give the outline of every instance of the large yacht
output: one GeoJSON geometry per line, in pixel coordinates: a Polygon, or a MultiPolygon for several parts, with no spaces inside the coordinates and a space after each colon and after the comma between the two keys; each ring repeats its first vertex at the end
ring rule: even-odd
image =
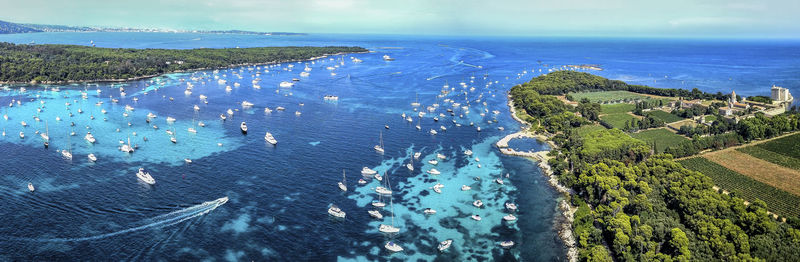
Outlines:
{"type": "Polygon", "coordinates": [[[346,215],[347,214],[335,205],[331,205],[329,209],[328,208],[328,213],[333,216],[339,218],[345,218],[346,215]]]}

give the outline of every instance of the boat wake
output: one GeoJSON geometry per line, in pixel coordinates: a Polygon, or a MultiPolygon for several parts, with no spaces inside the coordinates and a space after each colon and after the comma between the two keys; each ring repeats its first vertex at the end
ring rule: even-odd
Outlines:
{"type": "Polygon", "coordinates": [[[25,238],[9,237],[9,239],[24,241],[47,242],[77,242],[103,239],[129,233],[156,227],[164,227],[174,225],[183,222],[187,220],[207,214],[228,201],[228,197],[224,197],[218,199],[172,212],[152,218],[144,220],[142,225],[114,232],[92,236],[72,238],[25,238]]]}

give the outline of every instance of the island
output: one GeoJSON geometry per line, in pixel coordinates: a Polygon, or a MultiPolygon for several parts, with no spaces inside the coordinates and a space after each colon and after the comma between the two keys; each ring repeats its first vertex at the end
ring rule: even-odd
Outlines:
{"type": "MultiPolygon", "coordinates": [[[[536,77],[529,82],[515,86],[509,92],[509,103],[513,116],[526,127],[520,133],[510,135],[539,137],[551,143],[553,150],[533,153],[544,171],[566,199],[560,204],[566,223],[561,235],[569,249],[569,260],[594,261],[723,261],[741,260],[800,261],[800,207],[800,191],[795,187],[800,169],[800,154],[791,148],[800,142],[800,114],[795,107],[771,115],[765,98],[755,98],[762,108],[743,103],[739,96],[707,93],[698,90],[666,89],[629,84],[586,73],[563,70],[536,77]],[[775,180],[767,170],[776,166],[786,175],[795,175],[793,180],[775,180]],[[665,125],[684,121],[688,127],[675,130],[665,125]],[[743,104],[737,112],[730,114],[723,108],[743,104]]],[[[499,146],[504,154],[515,154],[514,150],[499,146]]],[[[784,93],[782,100],[792,97],[784,93]]]]}
{"type": "Polygon", "coordinates": [[[191,70],[210,69],[238,66],[288,62],[306,60],[347,53],[363,53],[369,50],[359,47],[330,46],[326,47],[269,47],[212,49],[208,48],[194,49],[151,49],[105,48],[71,45],[32,45],[5,43],[0,43],[0,83],[53,83],[95,81],[125,81],[155,76],[167,73],[191,70]]]}
{"type": "Polygon", "coordinates": [[[146,32],[169,33],[188,33],[211,34],[247,34],[256,35],[279,36],[303,36],[308,34],[303,33],[285,32],[265,32],[238,30],[179,30],[169,29],[147,28],[135,28],[121,27],[117,28],[101,27],[74,26],[60,25],[37,24],[23,23],[17,23],[5,21],[0,21],[0,34],[13,34],[30,33],[53,32],[146,32]]]}

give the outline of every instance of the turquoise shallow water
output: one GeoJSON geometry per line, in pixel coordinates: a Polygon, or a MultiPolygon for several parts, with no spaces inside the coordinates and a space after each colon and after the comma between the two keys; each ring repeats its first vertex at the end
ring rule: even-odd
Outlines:
{"type": "MultiPolygon", "coordinates": [[[[92,40],[100,46],[153,48],[234,47],[273,45],[363,45],[376,53],[351,55],[365,62],[353,63],[350,55],[291,65],[248,67],[175,74],[140,81],[59,86],[16,86],[0,92],[0,112],[10,117],[0,125],[7,135],[0,138],[1,196],[5,199],[0,214],[7,220],[0,232],[10,240],[0,242],[0,258],[7,259],[84,260],[88,259],[171,260],[422,260],[564,260],[564,250],[555,230],[556,196],[533,161],[501,155],[491,144],[519,127],[509,116],[505,96],[509,87],[564,64],[597,63],[607,69],[596,74],[666,87],[697,86],[709,92],[734,87],[742,94],[766,94],[760,90],[774,83],[795,89],[798,83],[796,43],[700,42],[496,38],[476,39],[422,37],[326,35],[275,37],[230,35],[78,33],[47,33],[1,36],[0,41],[85,44],[92,40]],[[387,173],[393,189],[392,206],[381,209],[385,219],[376,220],[368,215],[378,181],[357,185],[362,166],[387,173]],[[519,205],[516,223],[502,222],[505,201],[519,205]],[[153,187],[138,182],[134,174],[139,167],[146,167],[157,181],[153,187]],[[379,223],[391,224],[392,209],[399,234],[387,235],[378,232],[379,223]],[[333,203],[347,212],[347,219],[332,219],[325,211],[333,203]],[[381,247],[387,240],[397,241],[406,251],[390,254],[381,247]],[[129,139],[139,148],[132,154],[121,153],[116,147],[129,139]],[[435,249],[438,240],[454,239],[453,247],[442,254],[435,249]],[[34,131],[45,131],[45,123],[52,139],[48,150],[34,131]],[[197,205],[225,196],[231,200],[214,208],[197,205]],[[349,192],[341,192],[336,185],[345,169],[349,192]],[[275,147],[263,141],[264,132],[271,132],[279,142],[275,147]],[[382,132],[386,153],[378,154],[373,150],[382,132]],[[497,244],[505,240],[515,240],[517,247],[503,250],[497,244]],[[66,161],[56,150],[71,149],[74,159],[66,161]],[[411,172],[405,167],[415,152],[421,152],[411,172]],[[90,130],[99,142],[90,145],[82,137],[90,130]],[[293,88],[279,88],[279,83],[300,78],[293,88]],[[436,165],[427,163],[439,153],[447,156],[436,165]],[[247,136],[238,131],[242,120],[250,127],[247,136]],[[218,117],[229,109],[235,112],[224,122],[218,117]],[[339,95],[338,102],[324,101],[323,95],[339,95]],[[444,185],[440,195],[430,188],[438,182],[444,185]],[[167,129],[174,131],[177,143],[170,143],[167,129]],[[438,210],[435,215],[423,215],[424,207],[438,210]],[[89,152],[98,156],[96,164],[86,160],[89,152]],[[38,188],[33,194],[26,191],[28,181],[38,188]],[[308,77],[299,77],[305,66],[312,68],[308,77]],[[477,198],[485,203],[481,209],[471,205],[477,198]],[[444,84],[449,84],[449,93],[439,98],[444,84]],[[159,116],[147,124],[146,115],[151,112],[159,116]],[[442,172],[439,176],[425,173],[432,167],[442,172]],[[382,61],[382,54],[390,54],[396,61],[382,61]],[[401,117],[403,113],[414,116],[411,124],[401,117]],[[467,148],[475,152],[471,158],[462,153],[467,148]],[[481,222],[470,219],[473,213],[482,216],[481,222]],[[422,106],[415,111],[411,103],[418,100],[422,106]],[[422,118],[415,117],[420,109],[428,113],[422,118]],[[126,118],[125,104],[134,108],[126,118]],[[242,107],[243,100],[255,104],[251,107],[242,107]],[[469,185],[473,189],[462,192],[461,185],[469,185]],[[503,186],[492,180],[503,176],[503,186]],[[196,134],[186,131],[190,126],[198,129],[196,134]],[[439,103],[432,113],[425,108],[439,103]],[[22,102],[8,108],[11,100],[22,102]],[[191,82],[191,94],[184,93],[191,82]],[[198,96],[207,95],[207,104],[198,96]]],[[[514,141],[511,146],[527,150],[544,150],[543,144],[514,141]]]]}

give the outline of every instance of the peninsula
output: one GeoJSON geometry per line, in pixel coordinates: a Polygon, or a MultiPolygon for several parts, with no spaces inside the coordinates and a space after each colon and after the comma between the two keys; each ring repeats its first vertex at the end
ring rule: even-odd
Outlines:
{"type": "Polygon", "coordinates": [[[330,46],[326,47],[259,47],[255,48],[193,49],[150,49],[102,48],[72,45],[23,45],[8,43],[0,43],[0,83],[53,83],[95,81],[124,81],[155,76],[167,73],[193,70],[219,68],[241,65],[276,63],[305,60],[337,54],[366,52],[369,50],[359,47],[330,46]]]}
{"type": "MultiPolygon", "coordinates": [[[[537,157],[544,171],[558,182],[571,207],[564,208],[571,232],[561,234],[570,249],[570,259],[585,261],[663,261],[798,260],[800,247],[800,224],[795,195],[784,191],[760,177],[748,178],[748,174],[739,174],[713,162],[733,153],[740,159],[751,157],[764,159],[761,164],[751,164],[749,168],[758,168],[762,165],[782,166],[787,175],[797,174],[797,153],[788,148],[792,143],[761,143],[758,148],[742,152],[724,149],[757,140],[786,139],[800,142],[800,113],[794,108],[772,116],[764,104],[762,109],[751,106],[737,113],[726,112],[726,106],[740,101],[722,94],[709,94],[698,90],[664,89],[632,85],[581,72],[559,71],[537,77],[510,90],[509,96],[512,113],[527,125],[526,136],[544,137],[556,146],[545,156],[537,157]],[[700,154],[714,150],[714,157],[698,158],[702,168],[694,169],[696,163],[679,161],[673,157],[700,154]],[[699,134],[669,129],[664,125],[683,121],[699,134]]],[[[733,170],[748,171],[732,165],[733,170]]],[[[502,149],[503,153],[514,153],[509,149],[502,149]]]]}

